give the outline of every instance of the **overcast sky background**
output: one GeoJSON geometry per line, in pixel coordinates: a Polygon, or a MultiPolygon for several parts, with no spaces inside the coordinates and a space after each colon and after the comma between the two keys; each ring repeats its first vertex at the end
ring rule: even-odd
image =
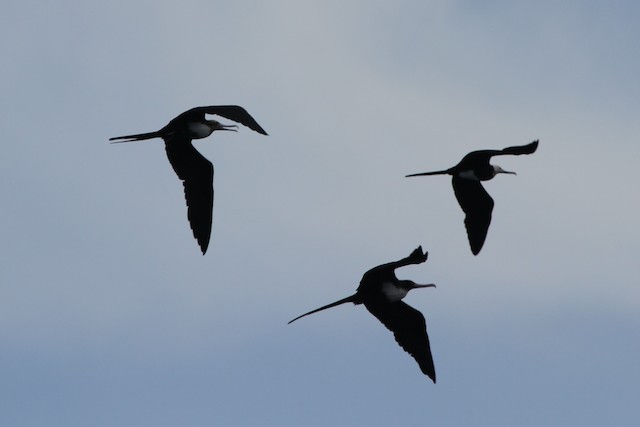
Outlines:
{"type": "Polygon", "coordinates": [[[273,1],[170,1],[49,2],[29,0],[5,4],[0,19],[0,119],[4,140],[0,166],[0,424],[8,426],[350,426],[423,425],[446,426],[635,426],[640,418],[640,302],[638,162],[640,158],[639,3],[631,1],[423,1],[273,1]],[[110,146],[108,137],[156,130],[191,106],[237,104],[245,107],[270,135],[265,137],[242,127],[238,133],[218,133],[195,145],[215,166],[213,242],[203,258],[188,226],[181,184],[170,167],[161,140],[110,146]],[[435,386],[375,318],[361,306],[344,305],[287,325],[292,317],[353,293],[366,269],[408,255],[418,244],[430,252],[427,263],[398,270],[398,276],[439,287],[411,292],[405,301],[425,314],[438,378],[435,386]],[[499,157],[494,162],[519,174],[500,176],[484,185],[496,202],[488,237],[480,256],[471,255],[459,207],[448,177],[403,178],[405,174],[453,167],[468,151],[525,144],[540,138],[535,155],[499,157]]]}

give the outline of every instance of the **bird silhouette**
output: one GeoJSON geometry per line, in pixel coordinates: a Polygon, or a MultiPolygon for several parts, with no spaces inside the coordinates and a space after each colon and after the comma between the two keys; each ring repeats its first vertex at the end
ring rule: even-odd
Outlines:
{"type": "Polygon", "coordinates": [[[355,294],[306,313],[291,320],[289,324],[305,316],[342,304],[350,302],[356,305],[361,304],[393,333],[398,344],[416,360],[422,372],[436,382],[436,376],[424,317],[420,312],[401,301],[411,289],[431,287],[435,284],[418,284],[409,280],[399,280],[395,274],[395,269],[412,264],[419,264],[427,261],[428,253],[423,253],[421,245],[413,251],[409,256],[398,261],[385,264],[373,268],[365,273],[355,294]]]}
{"type": "Polygon", "coordinates": [[[458,202],[465,214],[465,224],[472,253],[477,256],[483,246],[491,220],[494,201],[482,186],[481,181],[489,180],[500,173],[517,175],[515,172],[507,171],[496,165],[491,165],[490,161],[493,156],[530,154],[536,151],[539,141],[536,140],[526,145],[509,147],[502,150],[484,150],[474,151],[468,154],[456,165],[446,170],[411,174],[405,177],[436,175],[448,174],[452,176],[453,189],[458,202]]]}
{"type": "Polygon", "coordinates": [[[183,182],[190,226],[203,254],[207,251],[211,235],[213,198],[213,177],[214,171],[212,163],[199,153],[192,144],[192,140],[206,138],[216,130],[237,131],[237,125],[224,125],[215,120],[206,120],[206,114],[217,115],[241,124],[263,135],[267,135],[263,128],[253,119],[245,109],[239,106],[207,106],[193,108],[177,116],[159,131],[115,137],[108,139],[115,143],[139,141],[155,138],[160,138],[164,139],[167,156],[175,172],[183,182]]]}

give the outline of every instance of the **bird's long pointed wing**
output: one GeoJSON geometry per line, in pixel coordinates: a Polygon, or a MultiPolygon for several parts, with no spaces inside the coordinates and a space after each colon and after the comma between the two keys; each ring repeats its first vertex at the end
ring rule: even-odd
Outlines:
{"type": "Polygon", "coordinates": [[[492,211],[494,206],[493,200],[483,187],[480,181],[472,180],[458,177],[454,175],[452,181],[454,192],[461,208],[465,213],[465,224],[471,249],[473,254],[477,255],[483,246],[491,220],[492,211]]]}
{"type": "Polygon", "coordinates": [[[536,151],[538,146],[539,140],[536,140],[528,144],[520,146],[514,146],[508,147],[502,150],[494,155],[501,155],[505,154],[512,155],[517,155],[530,154],[536,151]]]}
{"type": "Polygon", "coordinates": [[[420,312],[401,301],[391,303],[369,301],[364,303],[366,309],[385,325],[389,330],[393,332],[396,340],[399,345],[414,358],[419,365],[422,372],[436,382],[436,376],[426,326],[426,322],[424,317],[420,312]]]}
{"type": "Polygon", "coordinates": [[[217,115],[241,124],[255,131],[264,135],[267,135],[266,131],[262,128],[248,112],[243,107],[232,105],[228,105],[224,106],[207,106],[194,108],[186,113],[195,113],[199,114],[203,113],[206,114],[217,115]]]}
{"type": "Polygon", "coordinates": [[[491,157],[502,155],[515,155],[530,154],[536,151],[539,141],[537,140],[522,146],[513,146],[500,150],[480,150],[471,152],[464,156],[462,160],[450,170],[457,170],[459,171],[468,169],[472,169],[482,164],[489,164],[491,157]]]}
{"type": "Polygon", "coordinates": [[[168,158],[175,172],[183,182],[186,202],[188,210],[188,219],[194,235],[204,255],[209,245],[212,225],[213,192],[213,165],[194,148],[190,140],[183,137],[175,136],[171,138],[165,138],[165,146],[168,158]]]}

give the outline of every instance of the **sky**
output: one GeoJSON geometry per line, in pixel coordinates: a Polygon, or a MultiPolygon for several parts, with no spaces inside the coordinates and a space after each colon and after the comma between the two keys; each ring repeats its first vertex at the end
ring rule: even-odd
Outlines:
{"type": "Polygon", "coordinates": [[[631,1],[350,1],[133,1],[89,2],[29,0],[5,4],[0,20],[0,119],[4,140],[0,166],[0,424],[10,426],[384,426],[388,425],[485,426],[635,426],[640,418],[640,270],[637,259],[640,236],[637,162],[640,158],[639,4],[631,1]],[[266,137],[241,127],[238,133],[218,133],[194,144],[215,166],[214,232],[207,255],[202,256],[188,226],[181,184],[167,162],[162,140],[110,145],[108,137],[157,130],[178,114],[194,106],[241,104],[270,135],[266,137]],[[352,294],[367,269],[407,256],[419,244],[430,253],[427,263],[397,270],[398,277],[438,286],[411,292],[404,301],[425,314],[438,380],[434,385],[375,318],[361,306],[343,305],[287,325],[297,315],[352,294]],[[484,185],[495,201],[492,223],[482,252],[471,255],[460,211],[447,176],[404,179],[405,174],[449,168],[470,151],[524,144],[540,138],[539,150],[530,156],[501,156],[493,162],[519,175],[502,175],[484,185]]]}

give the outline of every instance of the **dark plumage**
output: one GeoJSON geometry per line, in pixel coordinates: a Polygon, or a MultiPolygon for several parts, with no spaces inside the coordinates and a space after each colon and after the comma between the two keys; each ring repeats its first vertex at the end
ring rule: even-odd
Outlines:
{"type": "Polygon", "coordinates": [[[168,159],[177,175],[183,182],[190,226],[203,254],[206,253],[210,240],[212,221],[213,195],[213,165],[193,147],[192,140],[204,138],[217,130],[226,130],[237,131],[237,125],[224,125],[214,120],[207,120],[205,114],[217,115],[244,125],[263,135],[268,135],[249,114],[245,109],[239,106],[208,106],[194,108],[179,115],[158,131],[110,138],[114,142],[126,142],[146,140],[159,137],[164,140],[168,159]]]}
{"type": "Polygon", "coordinates": [[[395,274],[395,269],[412,264],[420,264],[427,260],[428,253],[423,253],[422,248],[418,247],[407,257],[398,261],[378,266],[365,273],[355,294],[297,317],[289,322],[290,323],[303,317],[344,303],[351,302],[356,305],[362,304],[393,333],[398,344],[416,360],[420,367],[421,371],[435,382],[436,376],[424,317],[420,312],[401,301],[411,289],[429,287],[435,287],[434,284],[421,285],[409,280],[399,280],[395,274]]]}
{"type": "Polygon", "coordinates": [[[452,183],[455,195],[458,202],[465,214],[465,224],[472,252],[475,256],[480,252],[485,240],[491,220],[492,211],[494,206],[494,201],[482,186],[481,181],[489,180],[499,173],[516,174],[515,172],[505,171],[501,167],[489,164],[491,157],[501,155],[513,155],[530,154],[536,151],[539,141],[537,139],[528,145],[508,147],[502,150],[481,150],[468,153],[457,165],[445,170],[407,175],[407,177],[449,174],[452,175],[452,183]]]}

